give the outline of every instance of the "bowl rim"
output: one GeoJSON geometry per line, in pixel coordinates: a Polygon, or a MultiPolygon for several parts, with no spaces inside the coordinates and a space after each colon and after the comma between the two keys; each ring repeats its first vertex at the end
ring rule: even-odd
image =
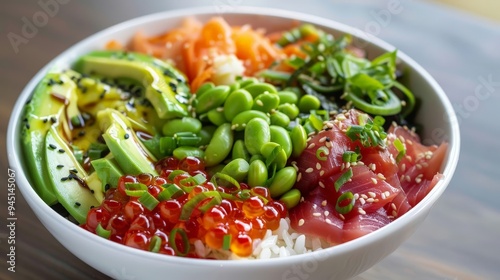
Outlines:
{"type": "MultiPolygon", "coordinates": [[[[357,28],[332,20],[317,16],[293,11],[271,8],[241,6],[234,10],[220,14],[214,13],[214,7],[185,8],[159,12],[145,15],[127,20],[104,29],[83,39],[59,54],[37,72],[24,88],[16,101],[10,117],[7,133],[7,150],[10,167],[16,171],[16,182],[25,198],[34,212],[38,216],[31,203],[38,205],[42,211],[54,217],[61,225],[75,234],[84,238],[88,238],[98,246],[106,247],[110,249],[132,254],[142,258],[173,261],[180,265],[187,264],[196,264],[206,266],[261,266],[275,265],[282,263],[290,263],[307,258],[321,258],[339,254],[343,254],[362,248],[383,238],[387,233],[400,231],[413,221],[412,217],[421,215],[424,209],[433,205],[445,190],[449,183],[458,163],[460,147],[460,135],[458,122],[450,122],[449,148],[445,167],[442,173],[446,175],[423,200],[402,216],[389,224],[371,233],[352,241],[329,247],[322,250],[283,258],[242,260],[236,261],[182,258],[163,255],[135,249],[109,241],[82,229],[58,214],[40,198],[31,185],[22,170],[23,155],[15,151],[21,151],[20,142],[17,137],[20,127],[21,121],[19,117],[23,113],[24,105],[29,99],[36,85],[52,67],[72,53],[93,41],[98,37],[117,32],[121,30],[136,28],[142,24],[168,18],[183,18],[187,16],[219,15],[223,17],[226,14],[235,15],[262,16],[297,20],[327,27],[343,33],[348,33],[386,51],[397,49],[390,44],[357,28]]],[[[435,92],[444,109],[452,117],[456,115],[448,98],[437,82],[426,70],[410,57],[398,50],[398,57],[426,80],[435,92]]]]}

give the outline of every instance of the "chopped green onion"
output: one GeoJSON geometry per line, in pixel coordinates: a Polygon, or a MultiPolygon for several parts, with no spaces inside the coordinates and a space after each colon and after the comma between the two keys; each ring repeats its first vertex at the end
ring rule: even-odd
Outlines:
{"type": "Polygon", "coordinates": [[[210,200],[199,207],[199,210],[203,213],[204,213],[213,207],[213,206],[220,205],[222,201],[222,199],[219,194],[219,196],[215,196],[211,198],[210,199],[210,200]]]}
{"type": "Polygon", "coordinates": [[[175,150],[177,148],[177,144],[175,139],[173,138],[175,137],[161,137],[159,141],[159,143],[160,153],[164,155],[172,155],[174,149],[175,150]]]}
{"type": "Polygon", "coordinates": [[[394,146],[398,152],[398,154],[396,158],[396,163],[399,163],[403,157],[404,157],[406,153],[406,149],[405,145],[401,142],[399,138],[396,138],[393,143],[394,146]]]}
{"type": "Polygon", "coordinates": [[[148,210],[152,211],[158,205],[159,201],[152,195],[147,191],[143,191],[145,192],[139,197],[138,201],[145,206],[148,210]]]}
{"type": "Polygon", "coordinates": [[[310,114],[308,120],[309,118],[309,120],[316,131],[320,131],[323,127],[323,120],[321,118],[314,114],[310,114]]]}
{"type": "Polygon", "coordinates": [[[180,146],[198,146],[201,141],[201,137],[197,136],[183,136],[177,138],[177,145],[180,146]]]}
{"type": "Polygon", "coordinates": [[[156,235],[154,235],[151,239],[149,247],[149,251],[156,253],[159,252],[159,251],[161,247],[162,241],[160,237],[156,235]]]}
{"type": "Polygon", "coordinates": [[[104,144],[96,142],[94,142],[90,144],[88,149],[87,151],[88,157],[92,160],[98,159],[104,157],[105,153],[106,153],[109,151],[108,147],[104,144]]]}
{"type": "Polygon", "coordinates": [[[101,223],[99,223],[96,228],[96,232],[98,236],[108,239],[109,239],[111,234],[111,230],[107,230],[102,227],[101,223]]]}
{"type": "Polygon", "coordinates": [[[268,80],[274,81],[285,82],[290,79],[291,75],[289,73],[285,72],[267,69],[260,72],[259,75],[260,76],[268,80]]]}
{"type": "Polygon", "coordinates": [[[231,184],[237,188],[238,190],[240,189],[240,185],[238,181],[237,181],[232,177],[226,174],[225,174],[218,172],[212,176],[211,181],[217,188],[218,185],[217,180],[220,179],[225,181],[231,184]]]}
{"type": "MultiPolygon", "coordinates": [[[[385,121],[382,117],[378,116],[380,118],[375,118],[374,121],[367,119],[365,125],[352,125],[347,128],[346,135],[353,141],[360,140],[361,144],[365,147],[385,146],[384,139],[386,139],[387,135],[382,126],[385,121]]],[[[360,123],[364,122],[364,119],[360,119],[360,123]]]]}
{"type": "Polygon", "coordinates": [[[237,197],[241,199],[241,200],[245,200],[249,199],[252,195],[251,196],[250,190],[242,190],[238,192],[237,197]]]}
{"type": "Polygon", "coordinates": [[[352,168],[350,168],[345,172],[335,181],[334,186],[336,191],[338,192],[341,187],[353,177],[353,173],[352,168]]]}
{"type": "Polygon", "coordinates": [[[182,208],[181,213],[179,220],[184,221],[188,220],[190,217],[192,213],[202,201],[208,198],[218,197],[216,198],[221,202],[221,198],[219,192],[215,191],[208,191],[206,192],[202,192],[196,195],[192,198],[187,201],[182,208]]]}
{"type": "Polygon", "coordinates": [[[187,178],[180,180],[180,184],[186,186],[194,186],[202,184],[206,182],[207,181],[206,177],[202,174],[197,174],[197,175],[187,178]]]}
{"type": "Polygon", "coordinates": [[[73,150],[73,155],[74,155],[76,160],[82,165],[83,165],[84,155],[83,151],[77,146],[72,146],[73,150]]]}
{"type": "Polygon", "coordinates": [[[146,193],[148,188],[147,187],[145,184],[139,183],[125,183],[125,193],[129,196],[135,197],[139,197],[146,193]]]}
{"type": "Polygon", "coordinates": [[[175,177],[181,174],[187,174],[187,172],[182,170],[173,170],[169,175],[167,178],[168,180],[172,181],[176,178],[175,177]]]}
{"type": "Polygon", "coordinates": [[[185,137],[193,137],[198,136],[195,133],[191,132],[178,132],[174,134],[174,138],[185,137]]]}
{"type": "Polygon", "coordinates": [[[164,189],[158,194],[157,198],[159,201],[163,201],[177,198],[181,196],[186,193],[180,188],[180,187],[174,184],[165,184],[163,185],[164,189]]]}
{"type": "Polygon", "coordinates": [[[323,146],[322,146],[318,148],[316,152],[316,156],[318,160],[325,161],[327,160],[327,156],[329,155],[329,151],[327,147],[323,146]]]}
{"type": "Polygon", "coordinates": [[[344,162],[348,162],[352,163],[353,162],[357,162],[358,158],[358,154],[356,152],[352,151],[347,151],[343,153],[342,158],[344,162]]]}
{"type": "Polygon", "coordinates": [[[231,241],[232,239],[232,235],[230,234],[226,234],[225,236],[224,234],[223,241],[222,249],[225,250],[229,250],[230,248],[231,241]]]}
{"type": "Polygon", "coordinates": [[[184,256],[188,254],[190,250],[190,246],[189,239],[184,229],[175,227],[177,228],[173,228],[169,235],[169,244],[170,246],[174,251],[177,256],[184,256]],[[184,251],[181,251],[178,249],[176,239],[179,234],[182,239],[182,244],[184,251]]]}
{"type": "Polygon", "coordinates": [[[345,214],[349,213],[352,209],[354,205],[355,199],[354,201],[354,196],[352,192],[348,191],[348,192],[343,193],[338,199],[335,206],[336,211],[340,214],[345,214]],[[344,200],[350,200],[349,204],[348,204],[344,206],[340,206],[342,202],[346,201],[344,200]]]}

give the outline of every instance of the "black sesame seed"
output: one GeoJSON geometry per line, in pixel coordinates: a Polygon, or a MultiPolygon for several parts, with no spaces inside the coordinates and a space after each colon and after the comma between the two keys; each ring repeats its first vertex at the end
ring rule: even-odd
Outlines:
{"type": "Polygon", "coordinates": [[[162,91],[158,89],[155,90],[160,94],[162,94],[162,91]]]}
{"type": "Polygon", "coordinates": [[[328,137],[326,137],[325,141],[328,142],[330,142],[332,140],[328,137]]]}
{"type": "Polygon", "coordinates": [[[56,123],[57,121],[56,117],[52,116],[50,119],[52,123],[56,123]]]}
{"type": "Polygon", "coordinates": [[[63,182],[68,180],[70,178],[66,177],[62,177],[61,180],[63,182]]]}
{"type": "Polygon", "coordinates": [[[31,101],[31,99],[28,99],[25,104],[28,105],[31,101]]]}
{"type": "Polygon", "coordinates": [[[64,167],[64,165],[60,164],[56,166],[59,170],[60,169],[64,167]]]}
{"type": "Polygon", "coordinates": [[[64,81],[60,80],[57,82],[59,85],[63,85],[64,83],[64,81]]]}
{"type": "Polygon", "coordinates": [[[127,132],[124,136],[124,139],[129,139],[130,136],[127,132]]]}
{"type": "Polygon", "coordinates": [[[105,185],[105,190],[108,190],[110,188],[110,184],[108,183],[106,184],[105,185]]]}
{"type": "Polygon", "coordinates": [[[71,173],[75,174],[79,172],[75,169],[70,169],[70,171],[69,169],[70,173],[71,173]]]}
{"type": "Polygon", "coordinates": [[[49,148],[53,150],[57,148],[54,144],[49,144],[49,148]]]}
{"type": "Polygon", "coordinates": [[[44,118],[43,121],[43,123],[47,123],[48,122],[48,118],[44,118]]]}
{"type": "Polygon", "coordinates": [[[78,134],[80,137],[81,137],[85,135],[85,131],[84,130],[80,130],[78,134]]]}
{"type": "Polygon", "coordinates": [[[93,195],[95,193],[95,191],[91,189],[92,190],[90,190],[93,195]]]}
{"type": "Polygon", "coordinates": [[[66,151],[63,149],[59,149],[58,152],[60,153],[64,153],[66,151]]]}
{"type": "Polygon", "coordinates": [[[49,79],[49,81],[47,83],[48,86],[51,86],[55,84],[56,83],[53,79],[49,79]]]}
{"type": "Polygon", "coordinates": [[[81,203],[77,202],[75,202],[75,206],[77,207],[81,206],[81,203]]]}
{"type": "Polygon", "coordinates": [[[26,129],[28,129],[29,131],[30,127],[29,123],[26,123],[25,127],[26,125],[26,129]]]}

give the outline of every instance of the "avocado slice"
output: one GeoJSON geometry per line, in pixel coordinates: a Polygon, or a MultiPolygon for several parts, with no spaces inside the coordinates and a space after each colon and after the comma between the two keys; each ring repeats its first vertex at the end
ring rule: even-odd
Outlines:
{"type": "Polygon", "coordinates": [[[116,161],[123,172],[127,174],[136,175],[143,173],[149,173],[153,175],[157,175],[154,165],[156,158],[146,149],[138,138],[135,132],[131,129],[131,124],[126,117],[116,110],[108,108],[99,112],[97,115],[97,121],[100,127],[103,132],[102,136],[116,161]]]}
{"type": "Polygon", "coordinates": [[[62,73],[48,73],[37,86],[31,99],[25,108],[25,116],[24,120],[25,124],[22,129],[21,136],[24,154],[33,184],[36,191],[45,203],[52,205],[57,203],[57,199],[49,179],[46,175],[45,158],[45,148],[44,144],[46,135],[51,126],[56,125],[61,125],[66,136],[70,135],[70,124],[67,120],[79,113],[75,98],[76,85],[68,76],[62,73]]]}
{"type": "Polygon", "coordinates": [[[99,205],[99,203],[94,196],[86,183],[87,173],[77,161],[70,148],[61,136],[56,126],[52,126],[47,132],[44,146],[45,152],[45,161],[42,163],[47,167],[48,179],[50,181],[55,194],[58,200],[70,214],[74,218],[81,224],[85,223],[87,214],[90,209],[99,205]]]}
{"type": "Polygon", "coordinates": [[[107,158],[102,158],[91,161],[91,165],[93,166],[95,171],[94,173],[99,179],[101,183],[101,192],[106,192],[110,187],[113,188],[117,187],[120,177],[123,176],[123,173],[112,158],[111,157],[107,158]]]}
{"type": "Polygon", "coordinates": [[[146,90],[145,93],[146,98],[150,101],[160,118],[165,119],[187,116],[186,95],[189,91],[184,78],[177,70],[168,64],[158,59],[148,56],[136,53],[127,53],[112,51],[95,51],[81,57],[72,67],[79,72],[95,75],[95,74],[110,78],[128,78],[142,82],[146,90]]]}

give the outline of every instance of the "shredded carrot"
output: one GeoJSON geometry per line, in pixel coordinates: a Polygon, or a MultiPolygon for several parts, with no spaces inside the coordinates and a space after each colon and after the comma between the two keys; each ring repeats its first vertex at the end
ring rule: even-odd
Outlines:
{"type": "Polygon", "coordinates": [[[210,81],[214,74],[213,59],[221,55],[235,55],[243,64],[245,68],[245,75],[252,75],[259,71],[268,67],[275,61],[281,58],[285,55],[282,49],[276,46],[273,42],[279,33],[274,33],[271,38],[266,35],[263,29],[253,29],[249,26],[231,26],[221,17],[213,17],[204,24],[196,19],[191,17],[186,19],[177,27],[172,29],[165,33],[154,36],[148,36],[141,32],[135,34],[129,46],[125,47],[115,41],[111,41],[106,45],[106,49],[121,49],[149,54],[164,60],[172,61],[178,69],[184,72],[190,82],[191,89],[194,93],[198,87],[205,82],[210,81]]]}

